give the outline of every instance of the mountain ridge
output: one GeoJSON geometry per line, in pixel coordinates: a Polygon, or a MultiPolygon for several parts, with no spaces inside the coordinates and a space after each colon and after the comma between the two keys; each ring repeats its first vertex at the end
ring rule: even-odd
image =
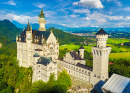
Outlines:
{"type": "MultiPolygon", "coordinates": [[[[86,30],[86,32],[89,31],[93,31],[91,32],[96,31],[97,32],[100,27],[69,27],[58,24],[46,24],[46,28],[54,27],[55,28],[62,30],[66,32],[71,32],[69,33],[76,32],[83,32],[81,31],[85,32],[86,30]]],[[[120,32],[121,31],[130,32],[130,28],[125,28],[119,27],[121,28],[102,28],[107,32],[112,31],[116,31],[120,32]]],[[[13,23],[19,28],[24,29],[22,28],[28,24],[21,24],[16,21],[12,21],[12,23],[13,23]]],[[[32,25],[33,29],[37,29],[36,30],[39,28],[39,24],[37,23],[33,23],[35,24],[29,24],[32,25]]]]}

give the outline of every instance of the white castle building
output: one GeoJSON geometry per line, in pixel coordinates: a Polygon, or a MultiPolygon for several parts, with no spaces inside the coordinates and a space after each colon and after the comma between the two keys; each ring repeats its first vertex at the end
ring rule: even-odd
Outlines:
{"type": "Polygon", "coordinates": [[[31,28],[28,21],[27,29],[24,29],[20,35],[18,36],[16,36],[17,48],[17,58],[19,61],[19,66],[28,67],[32,67],[33,71],[33,75],[32,80],[33,82],[38,80],[41,79],[46,82],[47,81],[49,80],[50,73],[55,73],[57,79],[57,66],[55,61],[58,59],[59,53],[59,44],[57,40],[52,31],[50,32],[46,31],[45,24],[46,22],[43,11],[42,9],[41,12],[39,16],[38,17],[39,26],[39,30],[33,30],[32,27],[31,28]],[[48,58],[49,57],[51,58],[48,58]]]}
{"type": "Polygon", "coordinates": [[[64,68],[69,74],[77,77],[81,79],[89,82],[94,85],[101,80],[105,81],[109,78],[108,73],[108,61],[111,48],[106,46],[106,42],[108,38],[108,34],[102,29],[99,30],[96,35],[97,45],[96,47],[92,47],[93,57],[93,68],[89,67],[86,65],[86,61],[84,59],[84,50],[83,46],[80,47],[78,52],[70,51],[72,52],[67,53],[63,59],[64,60],[58,60],[59,52],[59,44],[57,40],[52,31],[50,32],[46,31],[45,24],[46,22],[43,11],[42,9],[41,12],[39,16],[38,17],[39,26],[39,30],[33,30],[32,27],[31,28],[28,21],[27,29],[24,29],[20,35],[16,37],[17,47],[17,58],[19,61],[19,66],[28,67],[32,67],[33,71],[32,82],[37,81],[41,79],[45,82],[47,82],[49,79],[50,73],[55,73],[56,80],[57,78],[57,70],[61,71],[60,67],[64,68]]]}

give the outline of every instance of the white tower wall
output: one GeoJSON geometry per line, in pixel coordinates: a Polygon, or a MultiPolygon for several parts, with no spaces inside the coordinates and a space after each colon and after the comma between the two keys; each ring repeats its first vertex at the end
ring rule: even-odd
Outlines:
{"type": "Polygon", "coordinates": [[[37,30],[42,31],[46,31],[45,25],[46,21],[44,18],[42,18],[38,17],[39,27],[39,29],[37,30]]]}
{"type": "Polygon", "coordinates": [[[97,45],[97,47],[106,47],[106,43],[108,38],[108,35],[106,34],[102,34],[104,35],[96,35],[97,45]]]}
{"type": "Polygon", "coordinates": [[[26,31],[26,43],[27,47],[26,45],[27,49],[27,60],[26,67],[32,66],[32,48],[31,50],[32,46],[31,48],[32,42],[32,29],[29,30],[31,31],[26,31]]]}
{"type": "Polygon", "coordinates": [[[84,58],[84,49],[79,49],[79,55],[83,60],[84,58]]]}
{"type": "Polygon", "coordinates": [[[106,81],[104,80],[108,79],[109,75],[108,77],[108,67],[109,55],[111,51],[111,47],[106,47],[106,43],[108,36],[107,34],[99,34],[101,35],[96,35],[97,43],[97,47],[92,47],[93,57],[93,72],[100,75],[100,79],[106,81]]]}

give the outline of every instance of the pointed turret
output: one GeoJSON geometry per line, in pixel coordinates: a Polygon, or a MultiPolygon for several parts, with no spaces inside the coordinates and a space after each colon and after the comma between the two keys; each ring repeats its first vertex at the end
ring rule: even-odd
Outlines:
{"type": "Polygon", "coordinates": [[[43,11],[43,9],[41,9],[41,13],[39,15],[40,18],[45,18],[43,11]]]}
{"type": "Polygon", "coordinates": [[[29,22],[28,20],[27,31],[28,31],[32,30],[30,28],[29,22]]]}

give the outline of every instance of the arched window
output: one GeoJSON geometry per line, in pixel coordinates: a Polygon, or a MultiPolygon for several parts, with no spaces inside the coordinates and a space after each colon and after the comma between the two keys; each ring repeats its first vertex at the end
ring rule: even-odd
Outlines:
{"type": "Polygon", "coordinates": [[[97,54],[98,56],[98,51],[96,49],[97,54]]]}
{"type": "Polygon", "coordinates": [[[94,52],[95,55],[95,50],[93,50],[94,52]]]}
{"type": "Polygon", "coordinates": [[[100,50],[100,57],[102,55],[100,50]]]}

